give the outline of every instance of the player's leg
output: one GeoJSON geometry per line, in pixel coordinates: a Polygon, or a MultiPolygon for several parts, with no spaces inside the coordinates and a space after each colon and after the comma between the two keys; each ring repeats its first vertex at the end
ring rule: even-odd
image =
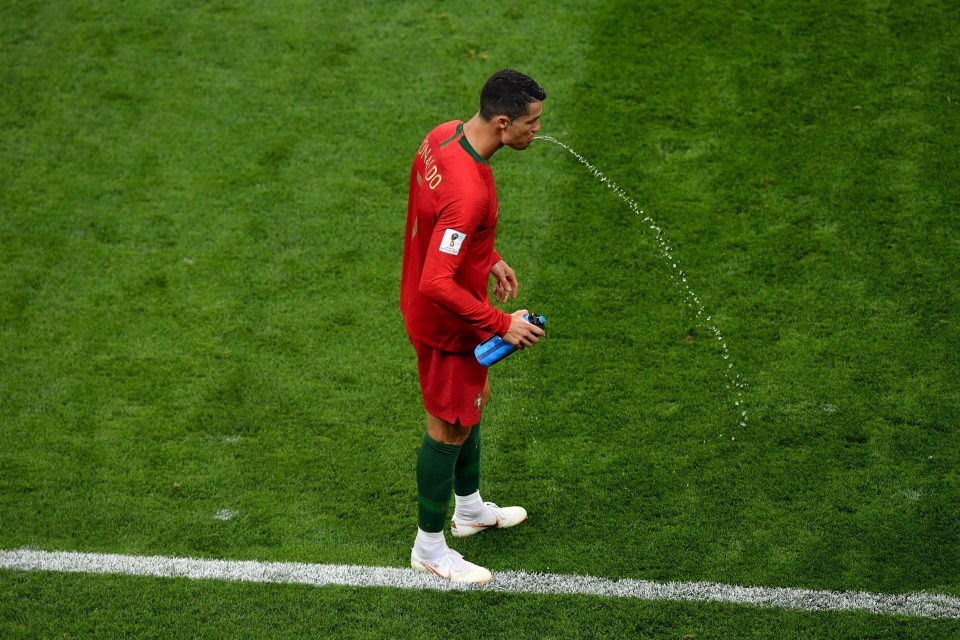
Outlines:
{"type": "Polygon", "coordinates": [[[411,552],[411,566],[418,571],[432,573],[455,582],[487,582],[493,577],[487,570],[467,562],[458,554],[448,548],[444,536],[444,528],[454,482],[455,466],[463,442],[469,437],[470,426],[464,426],[459,416],[473,416],[478,409],[473,400],[481,395],[484,379],[478,378],[468,358],[463,354],[451,354],[413,342],[417,352],[419,378],[427,417],[427,427],[417,459],[418,529],[416,541],[411,552]]]}
{"type": "Polygon", "coordinates": [[[429,533],[442,533],[445,525],[450,496],[453,489],[455,468],[462,442],[455,425],[446,425],[441,428],[431,428],[430,422],[443,422],[437,417],[427,414],[428,429],[424,436],[417,458],[417,471],[419,529],[429,533]]]}
{"type": "MultiPolygon", "coordinates": [[[[483,505],[479,498],[481,449],[480,428],[481,423],[479,421],[470,431],[461,446],[455,469],[455,490],[457,510],[458,513],[462,511],[461,505],[465,508],[475,505],[483,505]]],[[[488,380],[484,386],[480,401],[480,414],[488,401],[491,393],[488,380]]]]}
{"type": "MultiPolygon", "coordinates": [[[[507,528],[522,523],[527,517],[526,509],[517,506],[500,508],[495,503],[483,502],[479,489],[480,482],[481,440],[480,422],[477,422],[461,445],[455,469],[455,511],[451,526],[451,534],[455,537],[466,537],[490,528],[507,528]]],[[[482,393],[480,405],[481,411],[490,398],[491,390],[487,380],[482,393]]]]}
{"type": "Polygon", "coordinates": [[[455,470],[463,442],[469,438],[471,427],[465,427],[458,422],[449,423],[427,411],[427,428],[418,454],[416,471],[418,496],[418,534],[415,549],[420,557],[434,557],[442,554],[446,546],[443,535],[451,493],[455,482],[455,470]]]}
{"type": "Polygon", "coordinates": [[[460,554],[448,548],[443,533],[451,493],[454,483],[454,472],[461,443],[469,437],[470,427],[464,427],[457,422],[452,424],[428,413],[427,418],[428,427],[417,459],[418,513],[418,533],[411,554],[411,566],[418,571],[431,573],[456,582],[486,582],[493,578],[489,571],[464,560],[460,554]]]}

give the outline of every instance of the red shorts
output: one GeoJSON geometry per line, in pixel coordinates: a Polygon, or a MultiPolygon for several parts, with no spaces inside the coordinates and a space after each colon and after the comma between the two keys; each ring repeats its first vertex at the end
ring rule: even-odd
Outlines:
{"type": "Polygon", "coordinates": [[[457,353],[444,351],[433,348],[416,341],[412,341],[417,354],[419,376],[424,405],[427,412],[451,424],[458,422],[463,426],[473,426],[480,422],[482,395],[487,379],[487,368],[479,364],[472,352],[457,353]]]}

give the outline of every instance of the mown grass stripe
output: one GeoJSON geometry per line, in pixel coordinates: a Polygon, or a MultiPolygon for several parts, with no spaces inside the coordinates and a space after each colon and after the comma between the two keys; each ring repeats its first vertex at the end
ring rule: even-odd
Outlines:
{"type": "Polygon", "coordinates": [[[129,575],[133,576],[221,580],[260,583],[378,587],[425,590],[468,590],[550,595],[576,595],[653,600],[724,603],[816,612],[841,611],[865,611],[882,615],[897,615],[937,619],[960,619],[960,598],[925,592],[889,594],[740,586],[701,582],[679,582],[663,583],[634,579],[612,580],[597,577],[508,571],[496,572],[494,581],[486,585],[458,586],[402,568],[279,562],[242,561],[50,551],[21,549],[0,551],[0,568],[10,570],[129,575]]]}

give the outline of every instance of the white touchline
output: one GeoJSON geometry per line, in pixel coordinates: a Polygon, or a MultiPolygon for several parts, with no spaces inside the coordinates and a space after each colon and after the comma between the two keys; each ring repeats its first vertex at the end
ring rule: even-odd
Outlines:
{"type": "Polygon", "coordinates": [[[41,571],[218,580],[263,583],[376,587],[428,590],[468,590],[531,594],[575,595],[656,600],[726,603],[817,612],[836,611],[864,611],[878,614],[943,619],[960,619],[960,597],[923,592],[892,594],[739,586],[701,582],[676,582],[664,583],[633,579],[612,580],[598,577],[505,571],[495,572],[494,581],[485,585],[459,586],[403,568],[228,560],[106,554],[19,549],[0,551],[0,569],[19,571],[41,571]]]}

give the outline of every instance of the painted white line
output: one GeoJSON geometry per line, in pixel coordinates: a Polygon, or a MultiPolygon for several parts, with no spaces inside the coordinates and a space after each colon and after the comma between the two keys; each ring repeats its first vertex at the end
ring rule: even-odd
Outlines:
{"type": "Polygon", "coordinates": [[[455,586],[433,577],[402,568],[275,562],[243,561],[48,551],[21,549],[0,551],[0,569],[19,571],[41,571],[237,581],[241,582],[369,587],[387,587],[423,590],[470,590],[530,594],[575,595],[652,600],[725,603],[816,612],[837,611],[863,611],[884,615],[897,615],[938,619],[960,619],[960,597],[922,592],[902,594],[887,594],[737,586],[713,583],[663,583],[631,579],[615,580],[586,576],[530,573],[509,571],[496,572],[494,581],[486,585],[455,586]]]}

